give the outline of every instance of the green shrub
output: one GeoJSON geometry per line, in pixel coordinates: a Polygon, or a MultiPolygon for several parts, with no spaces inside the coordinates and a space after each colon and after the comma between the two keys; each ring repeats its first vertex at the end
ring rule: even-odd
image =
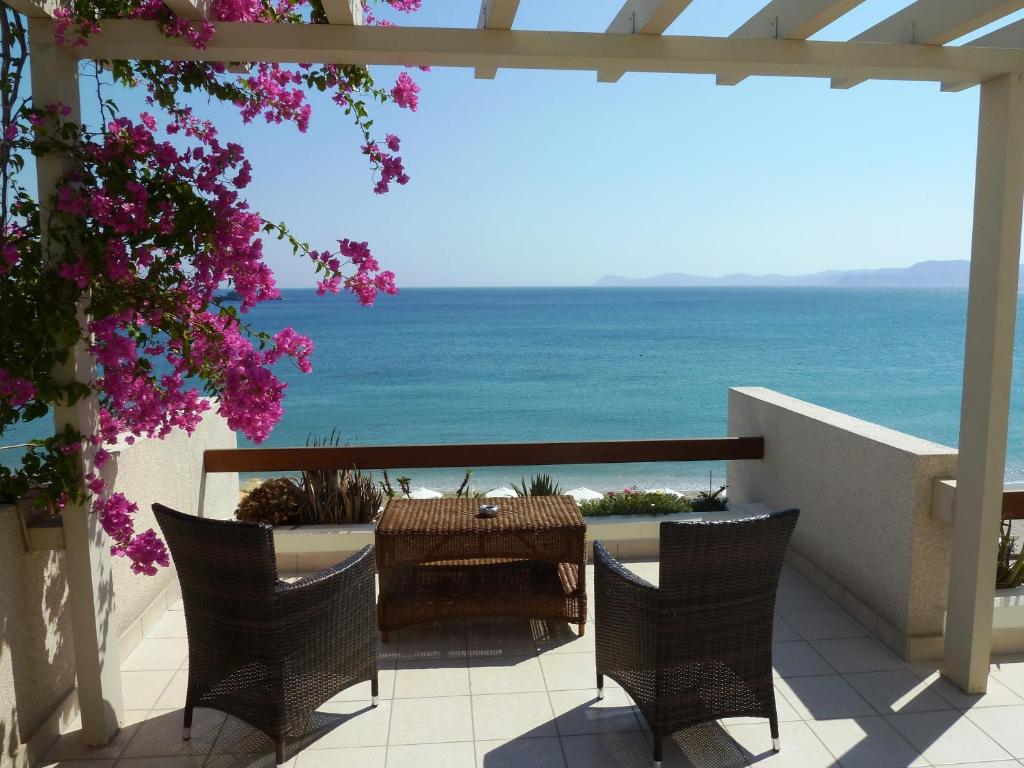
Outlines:
{"type": "Polygon", "coordinates": [[[241,521],[263,522],[273,525],[298,524],[304,505],[304,496],[302,490],[294,481],[288,478],[278,478],[264,481],[245,496],[236,510],[235,517],[241,521]]]}
{"type": "Polygon", "coordinates": [[[560,495],[562,491],[561,487],[553,481],[549,475],[545,474],[539,474],[531,476],[528,484],[525,477],[521,478],[521,482],[518,486],[513,482],[512,487],[520,497],[531,496],[547,496],[560,495]]]}
{"type": "Polygon", "coordinates": [[[580,504],[581,513],[585,516],[636,515],[654,515],[693,511],[687,499],[664,493],[631,491],[618,493],[609,493],[601,500],[585,501],[580,504]]]}
{"type": "Polygon", "coordinates": [[[723,511],[727,510],[727,503],[728,499],[722,495],[728,487],[723,485],[716,491],[701,491],[695,496],[688,500],[693,510],[698,512],[723,511]]]}
{"type": "Polygon", "coordinates": [[[1014,555],[1014,548],[1017,538],[1011,535],[1011,521],[1003,521],[1001,529],[998,552],[996,588],[1002,589],[1019,587],[1024,580],[1024,555],[1014,555]]]}

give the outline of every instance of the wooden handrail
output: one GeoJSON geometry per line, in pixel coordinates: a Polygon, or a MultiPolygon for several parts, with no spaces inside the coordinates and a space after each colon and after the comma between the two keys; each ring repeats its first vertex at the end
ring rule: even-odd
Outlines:
{"type": "Polygon", "coordinates": [[[763,437],[726,437],[655,440],[480,444],[266,448],[236,449],[212,449],[204,451],[204,470],[208,472],[328,470],[355,467],[362,469],[394,469],[615,463],[762,459],[764,455],[763,437]]]}
{"type": "Polygon", "coordinates": [[[1002,520],[1015,520],[1024,519],[1024,489],[1018,490],[1004,490],[1003,494],[1002,509],[1002,520]]]}

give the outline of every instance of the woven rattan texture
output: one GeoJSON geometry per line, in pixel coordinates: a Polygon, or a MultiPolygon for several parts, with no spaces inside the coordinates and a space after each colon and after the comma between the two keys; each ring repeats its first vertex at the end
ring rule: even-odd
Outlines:
{"type": "Polygon", "coordinates": [[[391,500],[376,528],[376,555],[381,584],[378,618],[380,628],[385,631],[439,619],[462,617],[523,617],[569,621],[582,624],[586,617],[586,592],[583,574],[586,551],[586,526],[573,498],[557,496],[501,499],[499,512],[493,519],[479,516],[479,499],[391,500]]]}
{"type": "Polygon", "coordinates": [[[727,717],[751,716],[769,718],[772,736],[778,736],[771,658],[774,604],[783,557],[799,514],[797,510],[787,510],[752,519],[720,522],[670,522],[661,524],[659,587],[655,587],[626,569],[598,542],[594,544],[596,645],[597,674],[614,678],[632,696],[655,736],[655,744],[660,747],[660,739],[685,727],[727,717]]]}
{"type": "Polygon", "coordinates": [[[350,685],[377,678],[374,549],[368,546],[344,562],[291,584],[277,580],[272,528],[263,524],[203,519],[156,505],[152,507],[171,551],[181,586],[189,649],[185,726],[190,726],[193,707],[204,706],[227,712],[258,728],[278,743],[279,763],[285,738],[302,730],[318,707],[350,685]]]}

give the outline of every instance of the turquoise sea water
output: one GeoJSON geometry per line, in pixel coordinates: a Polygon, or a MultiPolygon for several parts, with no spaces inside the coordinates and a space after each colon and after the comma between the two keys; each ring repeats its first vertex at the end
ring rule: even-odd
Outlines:
{"type": "MultiPolygon", "coordinates": [[[[696,437],[726,435],[728,387],[750,385],[763,386],[948,445],[956,445],[959,421],[966,292],[951,290],[572,288],[568,289],[407,289],[367,310],[345,297],[318,297],[311,291],[286,291],[284,301],[266,303],[249,315],[256,325],[273,331],[288,324],[315,339],[314,372],[305,376],[292,367],[280,367],[289,384],[285,416],[266,445],[304,445],[309,433],[325,434],[335,427],[351,444],[391,444],[696,437]]],[[[631,484],[684,488],[707,485],[709,469],[724,480],[721,463],[558,467],[550,469],[564,487],[582,485],[604,490],[631,484]]],[[[1007,481],[1024,481],[1024,385],[1019,342],[1008,455],[1007,481]]],[[[461,477],[461,469],[410,471],[414,485],[451,489],[461,477]]],[[[518,479],[523,469],[481,469],[474,473],[474,486],[484,489],[518,479]]]]}
{"type": "MultiPolygon", "coordinates": [[[[759,385],[955,447],[958,435],[966,291],[810,289],[577,289],[410,289],[369,309],[302,291],[286,292],[285,301],[263,304],[253,318],[270,329],[290,323],[317,343],[313,375],[288,371],[287,414],[269,441],[269,445],[304,445],[307,434],[337,428],[349,443],[378,444],[652,438],[726,435],[728,387],[759,385]]],[[[660,464],[551,468],[565,488],[581,484],[601,490],[625,485],[687,487],[707,485],[709,470],[724,478],[722,464],[660,464]]],[[[1019,358],[1006,479],[1024,480],[1024,418],[1019,358]]],[[[415,486],[455,487],[461,472],[411,471],[415,486]]],[[[516,470],[480,469],[474,473],[475,485],[491,487],[520,477],[516,470]]]]}

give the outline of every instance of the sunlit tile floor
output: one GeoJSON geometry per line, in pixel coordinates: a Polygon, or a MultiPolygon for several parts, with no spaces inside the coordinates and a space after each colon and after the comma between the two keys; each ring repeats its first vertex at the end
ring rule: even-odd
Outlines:
{"type": "MultiPolygon", "coordinates": [[[[305,735],[288,743],[288,764],[294,768],[463,768],[638,768],[651,765],[650,736],[624,690],[609,686],[604,701],[594,699],[594,626],[580,639],[569,625],[522,621],[471,621],[431,625],[400,633],[387,645],[380,645],[380,705],[370,709],[368,683],[349,689],[321,707],[305,735]]],[[[782,751],[772,754],[767,722],[749,719],[729,720],[683,731],[666,741],[664,766],[724,767],[745,765],[798,767],[893,768],[955,764],[960,767],[1020,768],[1024,754],[1024,660],[1000,660],[992,665],[988,694],[968,697],[939,677],[933,665],[905,665],[820,592],[786,568],[779,591],[774,656],[782,751]]],[[[271,742],[242,722],[213,710],[197,710],[190,742],[181,742],[181,723],[187,676],[184,614],[178,604],[123,662],[127,723],[112,744],[102,749],[82,748],[77,730],[66,733],[51,749],[44,764],[78,768],[242,768],[275,764],[271,742]]],[[[657,562],[631,562],[636,573],[656,582],[657,562]]]]}

